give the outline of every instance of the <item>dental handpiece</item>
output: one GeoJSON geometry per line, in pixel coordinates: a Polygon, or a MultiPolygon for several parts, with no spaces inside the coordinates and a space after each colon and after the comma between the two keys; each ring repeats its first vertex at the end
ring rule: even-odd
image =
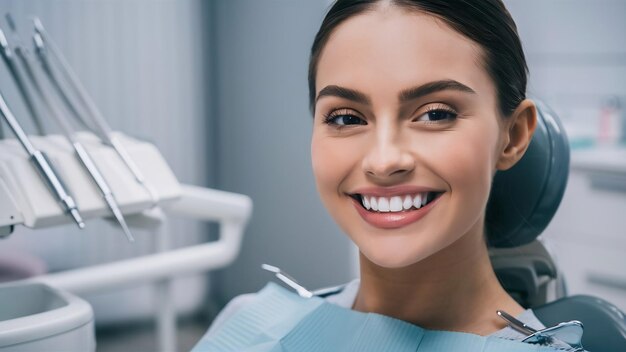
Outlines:
{"type": "MultiPolygon", "coordinates": [[[[107,144],[113,148],[133,175],[138,183],[142,185],[148,192],[153,202],[156,203],[158,199],[156,191],[150,186],[141,172],[121,142],[112,134],[112,130],[91,98],[62,54],[48,34],[39,18],[34,16],[33,20],[35,31],[41,38],[42,44],[50,48],[50,52],[59,63],[62,72],[69,82],[74,92],[81,102],[83,106],[87,109],[92,120],[95,124],[99,137],[107,144]]],[[[78,109],[72,108],[76,111],[78,109]]]]}
{"type": "Polygon", "coordinates": [[[0,112],[21,144],[29,155],[31,161],[38,172],[46,182],[46,184],[57,200],[62,206],[65,213],[69,214],[81,229],[85,227],[85,225],[74,201],[67,191],[65,186],[45,154],[35,148],[23,130],[7,105],[1,92],[0,93],[0,112]]]}
{"type": "MultiPolygon", "coordinates": [[[[73,129],[55,103],[49,92],[44,87],[31,64],[31,59],[23,51],[19,51],[33,85],[46,106],[61,128],[65,136],[71,144],[77,156],[84,168],[88,173],[100,191],[107,205],[120,225],[127,238],[131,242],[135,241],[125,221],[124,217],[112,192],[108,184],[89,154],[82,144],[74,136],[73,129]]],[[[42,64],[43,70],[56,88],[61,94],[63,93],[53,72],[50,71],[49,63],[41,45],[41,38],[35,35],[35,41],[38,56],[42,64]]]]}

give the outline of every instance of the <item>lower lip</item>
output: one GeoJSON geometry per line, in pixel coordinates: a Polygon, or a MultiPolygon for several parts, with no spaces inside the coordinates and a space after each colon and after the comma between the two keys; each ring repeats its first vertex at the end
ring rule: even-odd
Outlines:
{"type": "Polygon", "coordinates": [[[365,209],[356,199],[352,198],[353,203],[358,213],[366,222],[375,227],[385,229],[394,229],[404,227],[421,219],[435,206],[442,197],[442,194],[434,200],[419,209],[399,212],[371,212],[365,209]]]}

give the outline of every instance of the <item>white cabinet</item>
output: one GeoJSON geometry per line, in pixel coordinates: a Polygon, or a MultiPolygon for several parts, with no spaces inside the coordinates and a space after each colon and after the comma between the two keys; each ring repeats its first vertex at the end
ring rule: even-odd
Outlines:
{"type": "Polygon", "coordinates": [[[622,159],[621,151],[614,154],[620,158],[607,161],[604,167],[598,160],[606,159],[608,151],[598,151],[598,158],[593,158],[592,152],[574,153],[572,159],[572,169],[567,189],[559,210],[543,235],[565,277],[570,295],[577,294],[588,294],[603,298],[619,307],[622,311],[626,311],[626,167],[621,169],[622,165],[626,166],[626,150],[622,159]]]}

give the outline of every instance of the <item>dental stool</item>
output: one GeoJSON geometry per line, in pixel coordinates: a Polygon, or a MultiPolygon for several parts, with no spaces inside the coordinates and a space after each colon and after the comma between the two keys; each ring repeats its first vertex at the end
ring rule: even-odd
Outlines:
{"type": "Polygon", "coordinates": [[[567,296],[565,282],[549,252],[537,238],[547,226],[555,214],[564,194],[568,178],[570,153],[567,137],[558,117],[543,103],[537,101],[537,127],[526,154],[514,167],[506,171],[499,171],[494,178],[486,215],[486,231],[491,261],[497,276],[504,288],[525,308],[532,308],[538,319],[546,326],[553,326],[561,322],[573,320],[581,321],[585,327],[582,342],[587,351],[626,351],[626,317],[618,308],[600,298],[583,295],[567,296]]]}

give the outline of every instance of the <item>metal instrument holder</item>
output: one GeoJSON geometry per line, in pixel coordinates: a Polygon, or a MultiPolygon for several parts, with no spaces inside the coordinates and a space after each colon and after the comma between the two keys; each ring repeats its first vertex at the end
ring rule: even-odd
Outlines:
{"type": "MultiPolygon", "coordinates": [[[[235,260],[239,253],[243,232],[252,212],[252,201],[248,196],[200,187],[179,184],[171,170],[154,145],[116,133],[158,194],[159,200],[155,206],[149,193],[135,179],[112,149],[102,144],[95,135],[84,132],[77,136],[93,155],[96,163],[105,166],[106,177],[130,226],[152,230],[156,238],[158,253],[97,265],[43,275],[25,280],[44,283],[79,295],[150,283],[155,285],[158,304],[156,321],[159,351],[176,351],[176,316],[171,285],[172,280],[179,276],[199,273],[226,267],[235,260]],[[219,223],[219,239],[215,241],[172,250],[166,225],[168,215],[219,223]]],[[[16,140],[0,140],[0,236],[8,236],[15,226],[21,225],[36,229],[72,222],[49,192],[16,140]]],[[[111,216],[106,204],[91,181],[81,168],[68,142],[57,134],[43,137],[32,136],[33,143],[48,155],[61,174],[89,226],[89,219],[111,216]]]]}

